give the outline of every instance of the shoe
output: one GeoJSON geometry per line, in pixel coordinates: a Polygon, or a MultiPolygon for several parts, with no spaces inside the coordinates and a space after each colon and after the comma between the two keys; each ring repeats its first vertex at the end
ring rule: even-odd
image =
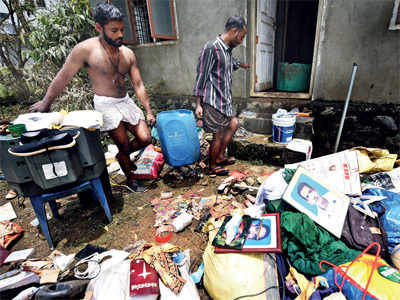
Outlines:
{"type": "Polygon", "coordinates": [[[36,155],[42,153],[46,151],[62,149],[70,148],[76,144],[75,140],[79,135],[79,131],[75,131],[74,133],[67,132],[63,132],[53,135],[41,138],[40,141],[34,140],[29,143],[18,146],[13,147],[8,150],[9,153],[15,156],[29,156],[36,155]],[[72,135],[76,132],[76,136],[72,135]]]}
{"type": "Polygon", "coordinates": [[[221,167],[219,166],[216,167],[211,170],[209,170],[208,174],[210,177],[221,176],[227,176],[229,174],[229,170],[221,167]]]}
{"type": "Polygon", "coordinates": [[[78,136],[76,135],[80,133],[78,129],[66,130],[59,130],[55,129],[53,130],[45,128],[45,129],[38,130],[34,131],[29,131],[21,134],[20,140],[21,144],[27,144],[34,141],[38,141],[45,137],[49,137],[57,135],[61,133],[65,133],[66,132],[72,136],[73,137],[78,136]]]}
{"type": "Polygon", "coordinates": [[[236,164],[235,163],[236,161],[234,157],[228,157],[230,158],[226,158],[222,161],[216,164],[219,166],[223,166],[236,164]]]}

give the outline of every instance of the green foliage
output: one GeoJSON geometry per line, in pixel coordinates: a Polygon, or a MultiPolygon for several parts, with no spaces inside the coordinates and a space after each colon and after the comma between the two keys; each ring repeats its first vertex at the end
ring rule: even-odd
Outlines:
{"type": "Polygon", "coordinates": [[[73,0],[69,1],[63,0],[58,2],[53,6],[39,12],[36,19],[37,23],[33,28],[29,36],[29,41],[33,48],[29,55],[37,62],[43,63],[50,61],[57,66],[61,67],[66,57],[77,43],[95,35],[94,26],[94,22],[90,14],[89,5],[89,0],[73,0]]]}

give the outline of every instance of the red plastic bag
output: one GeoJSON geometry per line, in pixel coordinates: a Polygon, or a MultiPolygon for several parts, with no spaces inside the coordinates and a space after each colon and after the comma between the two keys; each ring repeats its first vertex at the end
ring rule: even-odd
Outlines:
{"type": "Polygon", "coordinates": [[[158,178],[158,175],[164,163],[164,157],[162,153],[155,151],[154,146],[151,144],[146,147],[144,151],[136,163],[137,168],[134,172],[134,179],[154,179],[158,178]]]}

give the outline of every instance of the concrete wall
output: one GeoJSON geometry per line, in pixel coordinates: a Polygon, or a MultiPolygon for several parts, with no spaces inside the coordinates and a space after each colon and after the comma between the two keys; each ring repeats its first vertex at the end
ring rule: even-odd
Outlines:
{"type": "MultiPolygon", "coordinates": [[[[196,74],[196,64],[202,48],[207,41],[213,39],[219,34],[223,32],[225,22],[228,17],[232,15],[240,15],[247,19],[247,1],[239,0],[223,0],[219,1],[211,0],[175,0],[177,17],[179,40],[172,44],[169,44],[137,46],[133,48],[136,55],[143,80],[147,84],[157,84],[161,82],[165,83],[161,91],[163,93],[167,93],[185,95],[191,95],[196,74]]],[[[233,90],[233,95],[237,97],[242,97],[246,95],[246,71],[240,69],[234,73],[233,90]]],[[[246,44],[249,39],[246,39],[242,45],[234,49],[233,53],[235,57],[242,60],[247,49],[246,44]]]]}
{"type": "Polygon", "coordinates": [[[326,19],[322,22],[319,58],[313,95],[313,99],[336,100],[345,100],[351,76],[352,63],[356,62],[359,66],[351,99],[352,101],[380,103],[400,103],[400,31],[389,31],[388,27],[392,14],[394,0],[325,0],[325,12],[326,19]]]}

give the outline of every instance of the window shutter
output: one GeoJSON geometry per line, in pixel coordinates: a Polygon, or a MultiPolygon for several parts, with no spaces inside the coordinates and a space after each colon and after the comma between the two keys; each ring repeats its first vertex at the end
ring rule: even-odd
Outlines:
{"type": "Polygon", "coordinates": [[[151,33],[153,38],[170,39],[177,39],[176,28],[175,23],[176,25],[174,6],[173,0],[147,0],[147,4],[150,22],[151,33]]]}

